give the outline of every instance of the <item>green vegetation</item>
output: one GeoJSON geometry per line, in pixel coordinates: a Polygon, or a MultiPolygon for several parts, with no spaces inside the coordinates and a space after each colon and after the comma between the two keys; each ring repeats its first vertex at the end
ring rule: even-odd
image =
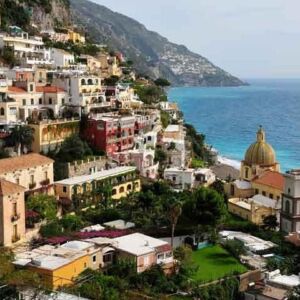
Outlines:
{"type": "Polygon", "coordinates": [[[199,282],[204,282],[216,280],[230,275],[243,273],[247,271],[247,268],[241,264],[224,249],[217,245],[198,250],[192,253],[192,259],[195,265],[199,267],[198,271],[193,275],[193,279],[199,282]]]}
{"type": "Polygon", "coordinates": [[[38,194],[36,195],[30,196],[26,204],[27,209],[32,210],[36,212],[44,219],[51,220],[55,219],[57,212],[57,201],[55,197],[54,196],[50,196],[46,194],[38,194]]]}

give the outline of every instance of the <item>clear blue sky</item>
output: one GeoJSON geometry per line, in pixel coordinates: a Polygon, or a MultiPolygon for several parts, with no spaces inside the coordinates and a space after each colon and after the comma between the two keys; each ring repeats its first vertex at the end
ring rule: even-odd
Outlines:
{"type": "Polygon", "coordinates": [[[234,74],[243,78],[256,78],[260,77],[271,78],[300,78],[300,0],[152,0],[148,1],[142,0],[92,0],[111,9],[134,18],[142,23],[149,29],[156,31],[174,42],[185,45],[192,50],[206,57],[217,65],[234,74]]]}

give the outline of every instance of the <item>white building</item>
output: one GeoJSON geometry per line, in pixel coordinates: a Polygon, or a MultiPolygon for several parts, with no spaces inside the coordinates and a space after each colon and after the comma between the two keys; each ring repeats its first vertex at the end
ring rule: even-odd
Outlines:
{"type": "Polygon", "coordinates": [[[216,181],[216,176],[212,170],[207,168],[201,168],[196,170],[195,169],[195,173],[196,181],[205,186],[209,186],[216,181]]]}
{"type": "Polygon", "coordinates": [[[194,187],[195,182],[195,178],[194,169],[184,168],[177,168],[173,167],[175,168],[168,168],[164,170],[164,179],[169,181],[174,189],[179,190],[189,189],[194,187]]]}
{"type": "Polygon", "coordinates": [[[62,49],[52,48],[51,51],[51,57],[53,61],[54,67],[67,68],[74,64],[75,62],[75,58],[73,54],[66,51],[62,49]]]}
{"type": "Polygon", "coordinates": [[[36,36],[30,37],[28,33],[23,31],[19,28],[11,35],[3,34],[0,35],[0,50],[2,50],[6,47],[10,47],[14,52],[16,59],[20,61],[21,64],[26,65],[53,65],[50,56],[50,50],[45,49],[43,41],[41,37],[36,36]]]}

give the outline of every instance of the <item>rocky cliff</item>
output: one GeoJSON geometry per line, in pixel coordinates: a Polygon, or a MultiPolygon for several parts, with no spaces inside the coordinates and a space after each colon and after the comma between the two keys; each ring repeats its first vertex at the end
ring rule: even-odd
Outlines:
{"type": "Polygon", "coordinates": [[[135,62],[135,67],[142,73],[148,74],[153,77],[164,77],[171,81],[173,85],[208,86],[237,86],[245,84],[242,81],[221,69],[213,64],[207,59],[200,55],[190,51],[184,46],[172,43],[157,33],[148,30],[140,23],[128,17],[110,10],[105,7],[86,0],[70,0],[71,8],[73,16],[75,22],[84,26],[89,33],[92,39],[99,43],[107,44],[110,48],[122,51],[127,57],[135,62]]]}

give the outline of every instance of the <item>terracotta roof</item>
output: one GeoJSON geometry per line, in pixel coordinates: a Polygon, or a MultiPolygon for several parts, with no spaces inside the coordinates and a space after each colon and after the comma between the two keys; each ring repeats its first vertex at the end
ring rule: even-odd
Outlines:
{"type": "Polygon", "coordinates": [[[60,93],[65,92],[64,90],[56,86],[37,86],[36,88],[36,92],[51,93],[60,93]]]}
{"type": "Polygon", "coordinates": [[[272,171],[267,171],[252,181],[255,183],[272,187],[277,189],[283,191],[284,187],[284,178],[282,174],[278,172],[272,171]]]}
{"type": "Polygon", "coordinates": [[[8,92],[15,93],[27,93],[27,91],[21,88],[13,86],[9,86],[8,88],[8,92]]]}
{"type": "Polygon", "coordinates": [[[24,192],[25,190],[26,189],[17,184],[7,181],[3,179],[0,179],[0,196],[9,195],[14,194],[20,192],[24,192]]]}
{"type": "Polygon", "coordinates": [[[23,155],[19,157],[0,159],[0,174],[5,174],[3,173],[11,172],[22,169],[31,168],[37,166],[53,163],[54,161],[51,159],[45,156],[35,153],[30,153],[32,154],[23,155]]]}

